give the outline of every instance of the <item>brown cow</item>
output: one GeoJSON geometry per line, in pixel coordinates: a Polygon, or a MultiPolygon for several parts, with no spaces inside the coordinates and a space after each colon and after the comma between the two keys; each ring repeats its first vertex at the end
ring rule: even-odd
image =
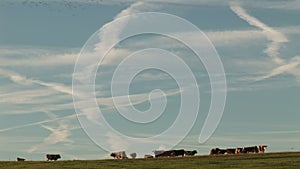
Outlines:
{"type": "Polygon", "coordinates": [[[155,158],[151,155],[144,155],[144,158],[155,158]]]}
{"type": "Polygon", "coordinates": [[[128,159],[127,155],[126,155],[125,151],[121,151],[117,152],[114,152],[109,155],[111,156],[115,159],[128,159]]]}
{"type": "Polygon", "coordinates": [[[243,148],[236,148],[235,150],[235,154],[237,154],[241,153],[241,152],[243,148]]]}
{"type": "Polygon", "coordinates": [[[258,148],[260,153],[264,153],[267,147],[267,145],[259,145],[258,148]]]}

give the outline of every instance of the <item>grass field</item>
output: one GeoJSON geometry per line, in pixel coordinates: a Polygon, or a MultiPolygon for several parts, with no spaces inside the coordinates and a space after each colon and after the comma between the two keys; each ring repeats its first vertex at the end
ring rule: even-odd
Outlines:
{"type": "Polygon", "coordinates": [[[205,156],[201,156],[178,158],[150,159],[139,159],[131,160],[133,159],[123,160],[94,160],[82,161],[78,160],[74,161],[58,161],[54,162],[38,161],[12,162],[0,162],[0,168],[3,169],[72,169],[203,169],[213,169],[234,168],[239,169],[243,168],[248,169],[274,169],[278,168],[283,169],[300,169],[300,152],[290,152],[288,153],[275,153],[255,154],[233,155],[205,156]]]}

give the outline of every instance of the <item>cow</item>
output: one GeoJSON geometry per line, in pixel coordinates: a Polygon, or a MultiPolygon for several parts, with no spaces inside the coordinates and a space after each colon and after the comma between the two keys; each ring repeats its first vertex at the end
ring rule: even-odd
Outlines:
{"type": "Polygon", "coordinates": [[[259,145],[258,148],[260,153],[264,153],[267,147],[267,145],[259,145]]]}
{"type": "Polygon", "coordinates": [[[225,154],[226,153],[226,149],[219,149],[218,155],[219,154],[225,154]]]}
{"type": "Polygon", "coordinates": [[[117,152],[114,152],[109,155],[111,156],[115,159],[128,159],[127,155],[126,155],[125,151],[121,151],[117,152]]]}
{"type": "Polygon", "coordinates": [[[243,148],[236,148],[235,150],[235,154],[238,154],[242,152],[243,148]]]}
{"type": "Polygon", "coordinates": [[[258,147],[256,146],[253,146],[249,147],[244,147],[241,152],[242,153],[258,153],[259,151],[258,147]]]}
{"type": "Polygon", "coordinates": [[[219,148],[214,148],[210,150],[210,155],[214,155],[218,154],[218,152],[219,148]]]}
{"type": "Polygon", "coordinates": [[[184,149],[180,149],[178,150],[169,150],[165,151],[161,150],[155,150],[154,153],[156,158],[159,157],[176,157],[180,156],[183,157],[184,155],[184,151],[185,153],[184,149]]]}
{"type": "Polygon", "coordinates": [[[226,150],[226,154],[235,154],[236,150],[235,148],[227,148],[226,150]]]}
{"type": "Polygon", "coordinates": [[[161,155],[166,151],[162,150],[154,150],[153,153],[154,151],[155,158],[160,157],[161,157],[161,155]]]}
{"type": "Polygon", "coordinates": [[[198,153],[197,152],[196,150],[195,150],[191,151],[186,151],[184,152],[184,156],[193,156],[198,153]]]}
{"type": "Polygon", "coordinates": [[[25,161],[25,159],[23,158],[17,157],[17,161],[25,161]]]}
{"type": "Polygon", "coordinates": [[[61,158],[60,154],[46,154],[46,161],[55,161],[61,158]]]}
{"type": "Polygon", "coordinates": [[[144,158],[155,158],[151,155],[144,155],[144,158]]]}
{"type": "Polygon", "coordinates": [[[173,151],[174,155],[173,153],[173,156],[178,157],[179,156],[183,157],[185,153],[185,150],[184,149],[181,149],[177,150],[170,150],[173,151]]]}
{"type": "Polygon", "coordinates": [[[161,153],[154,156],[156,157],[174,157],[175,155],[175,151],[173,150],[166,150],[168,151],[164,151],[161,153]]]}
{"type": "Polygon", "coordinates": [[[136,153],[131,153],[130,155],[132,159],[135,159],[137,155],[136,153]]]}
{"type": "Polygon", "coordinates": [[[213,148],[212,150],[211,148],[210,155],[212,155],[225,154],[226,152],[226,150],[225,149],[213,148]]]}

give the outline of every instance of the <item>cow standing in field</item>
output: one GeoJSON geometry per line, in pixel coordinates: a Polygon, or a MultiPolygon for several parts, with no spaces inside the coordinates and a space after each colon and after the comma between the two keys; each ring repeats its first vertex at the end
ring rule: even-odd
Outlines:
{"type": "Polygon", "coordinates": [[[210,155],[217,155],[218,153],[219,148],[214,148],[210,150],[210,155]]]}
{"type": "Polygon", "coordinates": [[[17,157],[17,161],[25,161],[25,159],[23,158],[17,157]]]}
{"type": "Polygon", "coordinates": [[[166,151],[162,150],[154,150],[153,153],[154,151],[155,158],[160,157],[161,157],[161,153],[162,154],[166,151]]]}
{"type": "Polygon", "coordinates": [[[155,150],[154,153],[156,158],[163,157],[176,157],[180,156],[183,157],[185,152],[184,149],[180,149],[178,150],[166,150],[168,151],[160,150],[155,150]]]}
{"type": "Polygon", "coordinates": [[[244,147],[241,152],[242,153],[247,153],[245,154],[250,153],[258,153],[259,151],[259,150],[257,146],[252,146],[250,147],[244,147]]]}
{"type": "Polygon", "coordinates": [[[135,159],[137,155],[136,153],[131,153],[130,155],[132,159],[135,159]]]}
{"type": "Polygon", "coordinates": [[[179,149],[181,150],[170,150],[174,152],[174,156],[176,157],[180,156],[183,157],[185,153],[184,149],[179,149]]]}
{"type": "Polygon", "coordinates": [[[127,155],[126,155],[125,151],[122,151],[118,152],[114,152],[109,155],[111,156],[115,159],[128,159],[127,155]]]}
{"type": "Polygon", "coordinates": [[[154,156],[158,158],[161,157],[170,157],[175,156],[175,154],[174,150],[166,150],[168,151],[163,151],[163,152],[156,155],[154,156]]]}
{"type": "Polygon", "coordinates": [[[235,148],[227,148],[226,150],[226,154],[235,154],[236,150],[235,148]]]}
{"type": "Polygon", "coordinates": [[[144,158],[155,158],[151,155],[144,155],[144,158]]]}
{"type": "Polygon", "coordinates": [[[212,155],[225,154],[226,152],[226,150],[225,149],[213,148],[212,150],[211,148],[210,155],[212,155]]]}
{"type": "Polygon", "coordinates": [[[184,156],[193,156],[198,153],[197,152],[196,150],[195,150],[191,151],[186,151],[184,152],[184,156]]]}
{"type": "Polygon", "coordinates": [[[267,147],[267,145],[259,145],[258,148],[260,153],[264,153],[267,147]]]}
{"type": "Polygon", "coordinates": [[[46,161],[56,161],[62,157],[58,154],[47,154],[46,157],[46,161]]]}

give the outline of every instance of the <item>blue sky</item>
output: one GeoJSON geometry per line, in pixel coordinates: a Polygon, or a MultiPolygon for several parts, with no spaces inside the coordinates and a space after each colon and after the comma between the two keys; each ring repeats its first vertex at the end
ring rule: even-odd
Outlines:
{"type": "MultiPolygon", "coordinates": [[[[146,136],[160,133],[170,125],[178,113],[180,97],[176,83],[168,74],[155,70],[141,72],[133,81],[130,87],[130,97],[137,101],[134,105],[136,109],[143,111],[149,109],[148,95],[151,90],[159,88],[167,93],[168,103],[163,116],[159,120],[147,125],[130,123],[120,116],[112,103],[110,90],[111,75],[123,58],[135,51],[151,47],[164,49],[181,56],[195,73],[201,95],[200,110],[194,126],[186,138],[174,148],[197,149],[200,154],[208,154],[211,147],[238,147],[250,145],[268,144],[268,151],[300,151],[299,101],[300,97],[300,0],[280,1],[228,1],[224,2],[203,0],[197,1],[190,0],[184,1],[136,1],[132,0],[118,1],[92,1],[70,0],[62,1],[24,0],[0,1],[0,127],[0,160],[14,160],[18,155],[33,160],[43,160],[46,153],[61,153],[64,159],[96,159],[109,158],[108,153],[91,141],[78,122],[73,105],[72,90],[72,76],[76,60],[82,47],[91,35],[103,26],[121,16],[141,12],[161,12],[176,15],[190,21],[204,32],[215,47],[223,64],[227,81],[227,100],[222,120],[212,137],[204,144],[198,144],[198,136],[208,111],[211,99],[209,78],[203,64],[181,43],[167,37],[150,34],[132,37],[119,43],[104,59],[104,64],[98,69],[95,88],[97,100],[105,118],[116,130],[131,136],[146,136]]],[[[113,137],[108,139],[112,147],[125,146],[122,141],[113,137]]],[[[128,152],[137,151],[128,148],[128,152]]],[[[104,35],[109,38],[115,35],[104,35]]],[[[123,28],[115,28],[121,32],[123,28]]],[[[152,152],[144,152],[141,156],[152,152]]],[[[103,133],[104,138],[109,137],[103,133]]]]}

